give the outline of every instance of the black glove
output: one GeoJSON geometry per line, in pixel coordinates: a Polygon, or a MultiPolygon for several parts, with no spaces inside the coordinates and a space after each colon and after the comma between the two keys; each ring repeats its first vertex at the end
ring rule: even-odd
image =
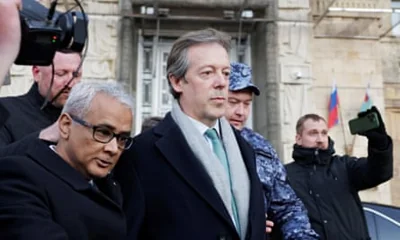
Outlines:
{"type": "Polygon", "coordinates": [[[364,112],[362,112],[358,113],[358,117],[360,118],[374,112],[376,113],[379,121],[379,127],[375,128],[359,134],[367,137],[369,141],[369,145],[372,147],[383,150],[384,149],[386,149],[389,143],[389,139],[386,130],[385,125],[382,118],[380,113],[376,107],[372,105],[372,108],[364,112]]]}

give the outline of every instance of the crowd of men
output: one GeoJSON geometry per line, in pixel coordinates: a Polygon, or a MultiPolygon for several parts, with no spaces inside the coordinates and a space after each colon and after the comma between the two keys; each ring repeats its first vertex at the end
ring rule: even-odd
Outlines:
{"type": "MultiPolygon", "coordinates": [[[[284,166],[270,143],[261,135],[246,127],[252,104],[253,98],[260,95],[260,89],[253,83],[251,68],[245,64],[229,62],[230,38],[226,33],[210,28],[186,33],[175,40],[167,61],[167,77],[171,93],[174,98],[172,110],[163,117],[154,117],[145,121],[141,134],[131,137],[134,108],[133,99],[119,83],[92,83],[81,81],[80,54],[72,52],[57,52],[54,58],[54,77],[51,67],[32,66],[33,86],[23,96],[0,98],[0,239],[121,239],[166,240],[189,239],[194,240],[215,239],[246,240],[287,239],[368,240],[369,235],[358,192],[378,185],[390,179],[393,173],[393,146],[377,107],[361,113],[360,117],[373,112],[379,117],[380,126],[360,134],[368,138],[368,158],[335,155],[334,142],[329,138],[327,124],[324,118],[316,114],[303,115],[297,122],[293,158],[294,162],[284,166]]],[[[0,0],[0,53],[2,60],[0,67],[1,80],[17,56],[20,36],[18,10],[21,6],[18,0],[0,0]]]]}

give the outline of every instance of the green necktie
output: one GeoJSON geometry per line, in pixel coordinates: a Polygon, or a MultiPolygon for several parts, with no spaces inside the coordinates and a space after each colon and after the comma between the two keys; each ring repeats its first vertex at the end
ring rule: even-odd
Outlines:
{"type": "Polygon", "coordinates": [[[215,129],[213,127],[212,129],[208,129],[205,133],[206,136],[211,140],[214,153],[215,153],[224,167],[228,175],[230,186],[232,201],[231,200],[232,206],[231,206],[234,217],[237,230],[240,236],[240,227],[239,216],[237,210],[236,201],[234,195],[232,191],[232,183],[229,164],[226,154],[220,139],[215,129]]]}

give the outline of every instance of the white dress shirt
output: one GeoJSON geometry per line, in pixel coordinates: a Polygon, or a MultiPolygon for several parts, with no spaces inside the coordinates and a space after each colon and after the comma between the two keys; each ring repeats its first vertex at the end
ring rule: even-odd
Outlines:
{"type": "MultiPolygon", "coordinates": [[[[205,132],[211,127],[209,127],[203,123],[187,115],[196,128],[206,140],[212,151],[213,149],[213,147],[211,139],[208,138],[205,134],[205,132]]],[[[217,132],[218,136],[220,136],[219,121],[218,119],[215,124],[212,128],[214,128],[217,132]]]]}

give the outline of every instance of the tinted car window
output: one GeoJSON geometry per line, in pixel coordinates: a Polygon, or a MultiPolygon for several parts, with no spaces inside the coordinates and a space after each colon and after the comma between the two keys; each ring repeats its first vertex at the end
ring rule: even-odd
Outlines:
{"type": "Polygon", "coordinates": [[[377,230],[378,235],[380,240],[395,240],[400,238],[400,227],[389,221],[383,218],[376,216],[377,230]]]}
{"type": "Polygon", "coordinates": [[[372,240],[395,240],[400,239],[400,222],[397,220],[400,220],[400,208],[393,207],[389,206],[374,204],[363,204],[369,232],[372,240]]]}
{"type": "Polygon", "coordinates": [[[386,215],[394,220],[398,222],[400,222],[400,208],[392,206],[388,206],[376,204],[368,203],[363,203],[363,206],[369,208],[370,208],[386,215]]]}
{"type": "Polygon", "coordinates": [[[368,227],[369,232],[371,239],[372,240],[378,240],[377,235],[376,228],[375,215],[373,213],[366,211],[365,210],[365,214],[368,227]]]}

